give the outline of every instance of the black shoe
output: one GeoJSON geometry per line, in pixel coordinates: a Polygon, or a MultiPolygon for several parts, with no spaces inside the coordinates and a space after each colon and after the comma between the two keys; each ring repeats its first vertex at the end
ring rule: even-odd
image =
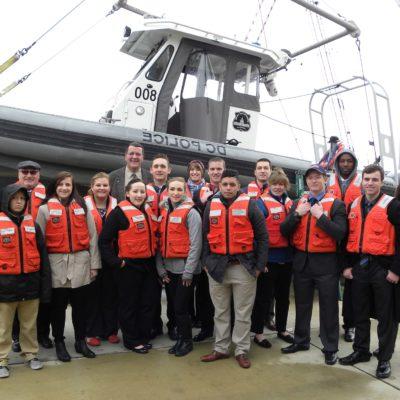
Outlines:
{"type": "Polygon", "coordinates": [[[153,348],[153,344],[149,343],[146,343],[143,345],[146,349],[151,350],[153,348]]]}
{"type": "Polygon", "coordinates": [[[182,357],[186,355],[192,351],[193,349],[193,343],[192,339],[181,340],[180,342],[177,346],[175,350],[175,356],[178,357],[182,357]]]}
{"type": "Polygon", "coordinates": [[[65,346],[65,342],[63,341],[59,341],[61,342],[55,342],[55,347],[56,353],[58,360],[63,362],[67,362],[71,361],[71,357],[67,350],[65,346]]]}
{"type": "Polygon", "coordinates": [[[330,365],[335,365],[338,360],[337,352],[325,352],[325,364],[330,365]]]}
{"type": "Polygon", "coordinates": [[[13,340],[12,344],[12,348],[13,352],[18,353],[22,352],[21,351],[21,348],[19,340],[13,340]]]}
{"type": "Polygon", "coordinates": [[[285,335],[279,332],[277,333],[277,337],[286,342],[291,344],[294,343],[294,339],[292,335],[290,334],[285,335]]]}
{"type": "Polygon", "coordinates": [[[193,321],[192,323],[192,327],[195,328],[201,328],[201,321],[193,321]]]}
{"type": "Polygon", "coordinates": [[[178,336],[177,327],[175,327],[173,328],[168,330],[168,335],[170,339],[170,340],[175,341],[179,340],[178,339],[178,336]]]}
{"type": "Polygon", "coordinates": [[[82,339],[75,342],[75,348],[76,352],[83,355],[84,357],[89,358],[95,358],[96,356],[96,354],[92,351],[91,351],[87,345],[86,341],[83,339],[82,339]]]}
{"type": "Polygon", "coordinates": [[[298,344],[294,343],[289,346],[284,348],[281,348],[281,352],[284,354],[288,354],[295,353],[299,351],[305,351],[309,350],[309,345],[303,344],[298,344]]]}
{"type": "Polygon", "coordinates": [[[213,332],[205,331],[201,330],[198,334],[193,337],[193,341],[195,342],[199,342],[203,341],[208,338],[211,338],[213,336],[213,332]]]}
{"type": "Polygon", "coordinates": [[[150,351],[144,346],[140,348],[136,348],[134,347],[133,346],[132,351],[138,354],[146,354],[150,351]]]}
{"type": "Polygon", "coordinates": [[[48,349],[53,348],[53,343],[51,339],[47,336],[41,336],[39,337],[38,338],[38,343],[44,348],[48,349]]]}
{"type": "Polygon", "coordinates": [[[181,345],[182,339],[178,339],[174,345],[168,350],[168,354],[175,354],[176,352],[177,347],[179,347],[181,345]]]}
{"type": "Polygon", "coordinates": [[[391,368],[390,361],[379,361],[378,364],[376,371],[376,377],[382,379],[384,379],[390,377],[391,373],[391,368]]]}
{"type": "Polygon", "coordinates": [[[371,352],[354,351],[354,352],[347,356],[339,359],[339,363],[342,365],[354,365],[361,362],[366,362],[370,361],[371,356],[371,352]]]}
{"type": "Polygon", "coordinates": [[[260,341],[255,336],[253,340],[254,342],[254,343],[263,348],[271,348],[272,346],[272,344],[265,338],[260,341]]]}
{"type": "Polygon", "coordinates": [[[379,354],[379,348],[377,349],[375,349],[372,354],[374,357],[378,358],[379,354]]]}
{"type": "Polygon", "coordinates": [[[355,337],[355,328],[347,328],[346,330],[345,328],[344,340],[347,342],[353,342],[355,337]]]}

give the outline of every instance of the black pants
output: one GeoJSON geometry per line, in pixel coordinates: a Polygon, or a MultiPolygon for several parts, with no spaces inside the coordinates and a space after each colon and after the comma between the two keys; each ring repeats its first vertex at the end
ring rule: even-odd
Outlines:
{"type": "Polygon", "coordinates": [[[275,298],[276,317],[275,321],[278,332],[285,332],[289,307],[289,297],[292,272],[292,264],[290,263],[281,264],[273,263],[268,263],[268,272],[260,274],[257,280],[257,285],[256,296],[252,314],[252,324],[251,331],[257,334],[263,333],[264,325],[264,320],[266,315],[270,309],[271,303],[275,298]]]}
{"type": "Polygon", "coordinates": [[[313,305],[314,289],[318,290],[319,297],[320,329],[320,338],[323,345],[323,352],[334,352],[338,351],[339,330],[338,303],[338,274],[315,275],[305,271],[299,272],[294,271],[294,285],[296,309],[295,335],[294,337],[295,343],[308,345],[310,342],[310,325],[313,305]]]}
{"type": "Polygon", "coordinates": [[[379,344],[379,360],[384,361],[390,360],[394,350],[397,333],[398,325],[394,320],[393,308],[393,293],[394,289],[393,285],[386,280],[387,270],[377,265],[370,265],[365,267],[355,266],[353,270],[352,296],[353,302],[356,332],[353,347],[356,350],[368,352],[370,344],[370,327],[371,295],[373,296],[375,313],[378,321],[377,329],[379,344]]]}
{"type": "Polygon", "coordinates": [[[346,329],[352,328],[355,326],[354,323],[354,315],[352,299],[352,280],[346,279],[345,278],[344,285],[343,297],[342,306],[343,328],[346,329]]]}
{"type": "Polygon", "coordinates": [[[175,274],[168,271],[168,275],[170,279],[169,283],[165,285],[167,298],[167,301],[169,305],[172,322],[177,328],[179,336],[186,340],[192,339],[192,332],[190,310],[192,296],[194,284],[192,283],[189,287],[182,285],[182,274],[175,274]]]}
{"type": "Polygon", "coordinates": [[[118,284],[119,304],[118,315],[123,338],[123,342],[126,348],[130,349],[143,344],[148,343],[156,309],[159,285],[154,265],[150,262],[148,268],[140,266],[137,267],[133,266],[125,267],[119,270],[118,284]]]}
{"type": "Polygon", "coordinates": [[[103,265],[103,268],[99,270],[96,278],[89,286],[89,290],[87,308],[87,337],[101,337],[106,338],[109,336],[118,332],[118,300],[116,276],[116,270],[115,270],[103,265]]]}
{"type": "Polygon", "coordinates": [[[87,314],[86,314],[89,289],[89,284],[78,288],[56,288],[52,290],[51,319],[52,333],[56,342],[64,341],[64,331],[66,315],[66,310],[69,303],[72,309],[72,321],[74,329],[75,341],[84,339],[86,335],[86,324],[87,314]]]}
{"type": "MultiPolygon", "coordinates": [[[[51,311],[51,303],[39,303],[39,306],[37,320],[37,338],[44,337],[48,337],[50,333],[51,311]]],[[[13,341],[19,341],[19,332],[20,330],[18,316],[17,312],[14,317],[12,332],[12,337],[13,341]]]]}
{"type": "Polygon", "coordinates": [[[201,325],[201,330],[207,332],[213,333],[214,329],[214,307],[210,296],[208,278],[206,271],[202,271],[199,275],[197,279],[195,301],[196,299],[196,308],[201,325]]]}
{"type": "MultiPolygon", "coordinates": [[[[156,303],[156,307],[155,311],[152,325],[152,329],[156,330],[157,331],[161,331],[163,327],[162,314],[162,303],[161,305],[162,297],[162,285],[163,284],[159,283],[155,295],[156,303]]],[[[168,329],[170,329],[169,326],[168,324],[168,329]]]]}

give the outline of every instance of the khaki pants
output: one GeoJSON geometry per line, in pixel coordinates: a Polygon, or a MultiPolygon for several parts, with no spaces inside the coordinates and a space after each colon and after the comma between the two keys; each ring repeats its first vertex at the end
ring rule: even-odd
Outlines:
{"type": "Polygon", "coordinates": [[[215,351],[226,354],[229,353],[229,348],[232,340],[236,346],[235,351],[235,356],[249,352],[250,346],[250,335],[251,317],[256,291],[256,278],[250,275],[247,271],[241,264],[235,264],[227,267],[222,284],[218,283],[209,276],[210,295],[215,308],[214,320],[215,326],[215,351]],[[235,322],[231,338],[231,298],[233,294],[235,322]]]}
{"type": "Polygon", "coordinates": [[[0,302],[0,366],[7,366],[8,362],[8,355],[11,350],[12,344],[12,327],[15,313],[18,312],[18,317],[20,325],[20,343],[22,351],[21,355],[28,361],[36,357],[39,349],[37,339],[37,331],[36,322],[39,304],[39,299],[31,300],[15,302],[0,302]]]}

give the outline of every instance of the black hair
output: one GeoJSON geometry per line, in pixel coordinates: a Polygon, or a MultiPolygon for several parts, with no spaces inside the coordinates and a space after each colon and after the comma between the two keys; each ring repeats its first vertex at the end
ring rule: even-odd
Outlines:
{"type": "Polygon", "coordinates": [[[127,147],[126,146],[125,154],[127,154],[129,147],[137,147],[142,149],[143,156],[144,154],[144,147],[141,143],[137,142],[134,141],[134,142],[129,143],[127,147]]]}
{"type": "Polygon", "coordinates": [[[383,168],[379,165],[375,164],[371,164],[365,167],[364,168],[362,172],[362,177],[364,177],[364,174],[370,174],[379,171],[381,178],[382,182],[384,179],[384,172],[383,168]]]}
{"type": "Polygon", "coordinates": [[[221,178],[221,180],[227,177],[232,178],[237,178],[235,179],[239,180],[239,174],[237,170],[231,169],[228,168],[223,171],[221,178]]]}
{"type": "Polygon", "coordinates": [[[272,168],[272,164],[271,161],[267,158],[261,158],[257,160],[255,164],[255,168],[256,168],[258,163],[261,162],[268,162],[271,169],[272,168]]]}

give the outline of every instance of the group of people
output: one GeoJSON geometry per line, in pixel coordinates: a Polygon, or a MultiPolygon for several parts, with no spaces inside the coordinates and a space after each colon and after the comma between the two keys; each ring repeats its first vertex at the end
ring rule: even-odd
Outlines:
{"type": "Polygon", "coordinates": [[[135,141],[126,148],[125,166],[108,174],[101,172],[93,176],[88,194],[82,199],[71,172],[60,172],[46,189],[40,182],[40,165],[32,160],[18,163],[18,181],[3,188],[0,218],[0,378],[9,377],[8,355],[12,348],[22,353],[31,369],[38,370],[43,366],[38,357],[39,344],[45,348],[55,347],[58,360],[68,362],[71,358],[63,340],[67,306],[71,305],[76,351],[89,359],[96,357],[91,348],[101,345],[101,340],[119,344],[119,329],[124,346],[135,353],[146,354],[152,349],[151,339],[163,333],[161,294],[164,285],[167,299],[168,335],[175,343],[167,352],[181,358],[193,350],[193,344],[215,335],[214,351],[200,358],[203,363],[229,358],[232,341],[235,346],[235,358],[240,367],[249,369],[250,332],[254,333],[253,343],[263,348],[270,348],[271,344],[264,335],[264,324],[273,308],[278,339],[288,343],[280,350],[287,355],[310,348],[310,327],[314,290],[318,289],[320,312],[320,336],[326,365],[334,365],[338,360],[339,326],[338,292],[340,275],[344,277],[343,311],[345,340],[354,341],[352,354],[339,360],[345,366],[370,360],[370,316],[378,320],[377,378],[387,378],[391,372],[390,360],[394,350],[398,324],[395,290],[400,276],[399,249],[400,201],[382,192],[384,173],[379,165],[366,166],[361,174],[357,174],[357,159],[351,151],[343,150],[337,155],[334,172],[329,179],[327,173],[319,164],[311,165],[304,174],[309,191],[293,202],[289,197],[290,181],[281,168],[274,168],[266,157],[257,161],[254,170],[255,180],[242,188],[237,170],[226,168],[223,158],[213,158],[208,161],[207,172],[211,182],[205,182],[206,168],[200,160],[193,160],[188,164],[187,177],[170,177],[171,169],[167,154],[158,154],[153,158],[149,172],[143,169],[144,147],[135,141]],[[291,281],[294,285],[296,315],[294,336],[286,330],[291,281]],[[192,326],[201,326],[200,332],[192,338],[192,326]],[[50,338],[50,326],[54,342],[50,338]]]}

